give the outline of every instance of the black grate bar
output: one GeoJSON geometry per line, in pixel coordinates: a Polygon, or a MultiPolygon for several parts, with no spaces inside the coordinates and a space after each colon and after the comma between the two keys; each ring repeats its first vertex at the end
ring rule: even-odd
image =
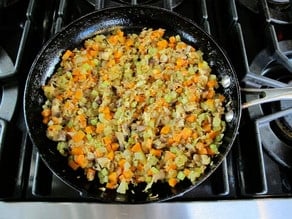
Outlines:
{"type": "Polygon", "coordinates": [[[32,190],[32,194],[36,196],[47,196],[51,194],[52,177],[52,173],[45,165],[40,158],[39,154],[38,153],[36,154],[34,174],[33,181],[32,190]]]}
{"type": "MultiPolygon", "coordinates": [[[[265,130],[270,128],[270,122],[271,122],[282,117],[287,116],[292,114],[292,108],[288,108],[288,109],[277,112],[260,118],[256,120],[255,125],[256,125],[256,129],[257,143],[258,147],[262,148],[262,143],[261,145],[263,134],[264,133],[271,133],[265,130]]],[[[273,157],[280,163],[284,166],[290,168],[292,167],[291,156],[291,151],[292,153],[291,147],[287,145],[280,148],[282,149],[281,153],[277,152],[279,148],[271,142],[268,146],[268,150],[272,157],[273,157]]]]}
{"type": "Polygon", "coordinates": [[[95,0],[95,10],[100,10],[104,8],[104,0],[95,0]]]}
{"type": "Polygon", "coordinates": [[[14,76],[18,73],[23,56],[24,51],[26,43],[27,43],[29,32],[30,34],[31,26],[31,18],[34,2],[34,0],[31,0],[29,3],[28,8],[26,14],[26,19],[23,30],[18,48],[16,59],[15,64],[14,62],[14,67],[13,69],[6,72],[1,73],[0,76],[0,80],[5,80],[9,79],[14,76]]]}
{"type": "Polygon", "coordinates": [[[274,56],[276,60],[284,66],[291,72],[292,72],[292,63],[289,59],[281,50],[278,42],[274,25],[270,24],[268,24],[267,31],[267,37],[270,42],[270,46],[271,45],[274,52],[273,56],[274,56]]]}

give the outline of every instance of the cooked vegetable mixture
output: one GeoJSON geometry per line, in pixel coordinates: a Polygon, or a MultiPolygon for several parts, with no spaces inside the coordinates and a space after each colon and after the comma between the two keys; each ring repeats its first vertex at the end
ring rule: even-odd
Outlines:
{"type": "Polygon", "coordinates": [[[68,165],[75,170],[82,168],[88,180],[92,182],[96,177],[105,188],[114,189],[119,193],[126,193],[130,184],[134,186],[140,183],[145,182],[145,191],[149,190],[153,184],[158,181],[166,182],[172,187],[185,179],[195,183],[197,179],[211,163],[212,157],[219,153],[218,148],[222,142],[223,133],[225,129],[225,123],[222,118],[224,111],[224,96],[216,91],[219,86],[216,76],[211,73],[211,69],[203,59],[202,52],[180,40],[180,35],[164,37],[165,29],[144,29],[138,34],[125,34],[121,29],[116,29],[107,35],[99,34],[85,41],[83,47],[79,49],[68,50],[63,53],[60,65],[47,84],[43,86],[44,93],[47,99],[42,110],[43,121],[47,126],[47,135],[49,139],[57,142],[57,148],[61,154],[68,157],[68,165]]]}

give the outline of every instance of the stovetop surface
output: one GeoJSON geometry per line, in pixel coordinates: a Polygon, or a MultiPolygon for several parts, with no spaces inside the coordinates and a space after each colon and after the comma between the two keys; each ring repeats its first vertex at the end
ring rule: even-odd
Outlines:
{"type": "MultiPolygon", "coordinates": [[[[291,43],[292,37],[291,6],[289,2],[277,3],[262,0],[256,1],[240,0],[230,0],[212,1],[208,0],[154,1],[112,1],[77,0],[71,1],[25,0],[8,2],[0,7],[0,80],[1,90],[0,121],[1,140],[0,149],[0,171],[3,177],[0,183],[0,199],[6,201],[45,201],[96,202],[96,200],[87,198],[64,183],[49,170],[42,161],[27,135],[22,108],[22,100],[25,81],[31,65],[37,54],[46,41],[63,27],[78,18],[92,11],[110,7],[131,4],[147,4],[165,8],[181,14],[196,23],[213,36],[220,46],[225,50],[233,65],[242,86],[259,88],[266,87],[282,87],[291,84],[291,60],[292,54],[291,43]]],[[[287,198],[292,197],[291,145],[291,101],[277,101],[271,105],[266,104],[243,110],[241,123],[238,135],[230,153],[215,173],[204,182],[193,190],[171,201],[229,200],[267,198],[287,198]],[[285,111],[276,118],[269,118],[272,113],[285,111]],[[270,138],[275,133],[280,137],[270,138]]],[[[258,95],[243,95],[243,101],[248,101],[258,95]]]]}

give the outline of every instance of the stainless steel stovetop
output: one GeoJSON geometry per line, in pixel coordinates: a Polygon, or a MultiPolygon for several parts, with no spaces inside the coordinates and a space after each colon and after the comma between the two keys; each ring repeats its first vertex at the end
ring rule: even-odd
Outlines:
{"type": "MultiPolygon", "coordinates": [[[[176,0],[81,0],[1,0],[0,5],[0,86],[0,170],[2,176],[0,182],[0,206],[1,218],[19,218],[19,216],[30,218],[42,215],[42,218],[94,216],[102,218],[124,217],[147,218],[151,217],[184,218],[225,215],[246,218],[287,218],[292,206],[292,100],[278,101],[244,109],[238,136],[231,152],[218,170],[206,181],[195,189],[176,199],[163,203],[131,206],[102,204],[84,197],[53,175],[40,159],[38,153],[29,140],[24,123],[22,108],[22,99],[25,80],[33,60],[44,43],[64,26],[78,18],[94,10],[128,4],[147,4],[165,8],[181,14],[199,24],[206,32],[210,33],[223,48],[231,60],[243,87],[260,88],[271,88],[291,86],[292,78],[292,2],[287,0],[176,0]]],[[[242,93],[245,102],[259,95],[242,93]]]]}

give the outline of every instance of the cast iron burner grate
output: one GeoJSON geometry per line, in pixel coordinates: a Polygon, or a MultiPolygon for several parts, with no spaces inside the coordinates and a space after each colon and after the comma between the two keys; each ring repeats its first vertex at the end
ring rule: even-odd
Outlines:
{"type": "Polygon", "coordinates": [[[85,0],[87,1],[97,9],[100,9],[104,7],[106,2],[109,6],[134,5],[150,5],[162,7],[169,9],[172,9],[180,5],[183,1],[184,0],[112,0],[108,1],[100,0],[85,0]]]}
{"type": "Polygon", "coordinates": [[[269,22],[277,23],[279,24],[292,23],[292,1],[286,0],[239,0],[240,3],[247,8],[253,12],[258,14],[262,12],[265,14],[265,19],[269,22]]]}
{"type": "MultiPolygon", "coordinates": [[[[264,37],[261,35],[264,31],[257,30],[267,24],[263,10],[259,10],[255,13],[248,11],[234,0],[226,0],[216,1],[200,0],[196,1],[190,0],[147,0],[143,1],[109,0],[22,0],[6,8],[1,8],[0,19],[0,44],[9,55],[14,68],[11,75],[0,74],[1,95],[0,112],[0,172],[3,177],[0,182],[0,199],[5,201],[68,202],[97,202],[83,196],[63,182],[50,171],[40,158],[39,154],[28,137],[23,118],[22,105],[23,88],[31,64],[44,43],[53,35],[69,23],[82,16],[93,11],[114,6],[144,4],[162,7],[178,13],[194,21],[207,32],[211,33],[231,58],[240,79],[245,76],[245,68],[248,62],[241,64],[241,60],[247,61],[244,50],[261,44],[264,37]],[[17,17],[10,11],[13,7],[18,9],[13,12],[21,17],[20,22],[14,24],[10,23],[17,17]],[[249,43],[259,39],[261,43],[256,43],[246,47],[244,39],[249,43]],[[256,25],[256,31],[249,31],[252,25],[256,25]],[[6,14],[12,16],[12,19],[2,18],[6,14]],[[8,118],[5,116],[14,114],[8,118]],[[243,25],[245,34],[242,30],[243,25]]],[[[269,117],[263,116],[254,117],[256,121],[251,120],[248,112],[244,109],[242,123],[236,140],[229,155],[222,164],[210,178],[195,189],[174,200],[186,202],[204,200],[216,200],[276,197],[291,197],[292,191],[292,173],[270,157],[257,141],[266,138],[259,134],[265,131],[264,126],[274,128],[269,117]],[[258,127],[258,133],[254,134],[254,126],[258,127]]],[[[282,110],[272,122],[278,125],[274,120],[278,120],[291,130],[290,116],[285,117],[282,113],[290,110],[282,102],[275,104],[273,111],[282,110]]],[[[268,78],[266,87],[280,87],[288,83],[288,79],[275,79],[268,78]]],[[[272,51],[272,57],[284,57],[280,63],[289,66],[289,62],[276,46],[272,51]]],[[[253,74],[248,74],[247,78],[253,80],[253,77],[260,77],[260,84],[266,76],[253,74]]],[[[283,27],[291,34],[291,29],[283,27]]],[[[258,5],[259,1],[244,0],[254,2],[258,5]]],[[[273,28],[268,29],[273,34],[273,28]]],[[[278,45],[273,39],[268,39],[278,45]]],[[[286,40],[292,40],[289,36],[286,40]]]]}
{"type": "MultiPolygon", "coordinates": [[[[262,142],[265,149],[269,152],[272,157],[286,167],[292,168],[292,123],[291,118],[292,100],[283,100],[251,107],[250,106],[249,111],[251,118],[256,120],[256,124],[258,131],[262,135],[258,135],[258,142],[262,142]],[[266,115],[270,115],[267,118],[266,115]]],[[[274,81],[276,86],[282,87],[287,86],[291,86],[292,75],[277,59],[277,57],[273,56],[269,50],[265,49],[258,54],[250,65],[250,71],[255,74],[254,80],[257,81],[257,75],[261,78],[261,82],[258,88],[274,87],[269,82],[274,81]]],[[[292,41],[281,41],[279,44],[279,48],[290,61],[292,57],[292,41]]],[[[247,101],[255,98],[259,98],[259,96],[246,94],[247,101]]]]}

